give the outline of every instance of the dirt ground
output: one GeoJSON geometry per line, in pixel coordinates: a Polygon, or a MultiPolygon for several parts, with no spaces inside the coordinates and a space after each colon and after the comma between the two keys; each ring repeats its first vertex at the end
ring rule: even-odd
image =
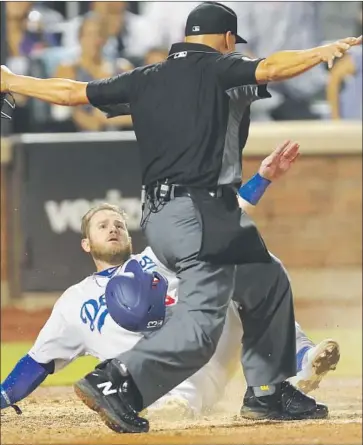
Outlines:
{"type": "MultiPolygon", "coordinates": [[[[19,416],[12,410],[7,410],[1,413],[1,444],[15,445],[76,444],[172,445],[187,444],[191,445],[278,444],[335,444],[349,445],[362,444],[362,380],[353,372],[351,377],[338,378],[333,376],[324,380],[320,388],[312,394],[319,400],[328,404],[331,418],[321,421],[287,422],[269,422],[257,423],[238,419],[238,413],[244,392],[244,384],[241,376],[237,376],[228,387],[224,398],[210,415],[193,420],[176,419],[168,413],[164,413],[162,418],[151,418],[151,429],[148,434],[138,435],[120,435],[112,432],[99,420],[98,416],[83,405],[74,394],[72,388],[41,388],[20,404],[24,414],[19,416]]],[[[306,329],[315,329],[324,327],[328,329],[357,328],[357,335],[361,335],[361,303],[354,307],[311,307],[301,304],[297,309],[297,318],[306,329]]],[[[12,308],[1,311],[1,341],[17,341],[33,340],[49,314],[49,310],[28,313],[21,310],[12,308]]],[[[349,354],[355,351],[344,351],[349,354]]]]}
{"type": "Polygon", "coordinates": [[[270,444],[362,444],[362,383],[360,379],[328,379],[323,382],[321,388],[315,392],[315,396],[330,406],[330,419],[321,421],[287,422],[267,422],[259,423],[239,420],[237,415],[243,393],[243,383],[237,378],[231,384],[224,399],[212,414],[195,420],[169,419],[166,412],[164,418],[151,418],[151,432],[143,435],[120,435],[112,432],[99,420],[98,416],[83,405],[74,394],[72,388],[41,388],[21,404],[23,415],[19,416],[12,410],[6,410],[1,416],[1,444],[7,444],[124,444],[172,445],[183,444],[197,445],[270,444]]]}

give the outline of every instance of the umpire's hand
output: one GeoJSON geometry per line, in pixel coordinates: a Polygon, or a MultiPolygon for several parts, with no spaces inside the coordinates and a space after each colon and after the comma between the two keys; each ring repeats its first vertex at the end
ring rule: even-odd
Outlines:
{"type": "Polygon", "coordinates": [[[337,58],[341,58],[345,53],[347,51],[353,46],[362,45],[362,36],[358,37],[359,38],[351,37],[341,39],[333,43],[328,44],[320,47],[321,54],[322,60],[328,64],[328,68],[330,69],[333,67],[334,59],[337,58]]]}
{"type": "Polygon", "coordinates": [[[263,160],[260,166],[258,173],[263,177],[271,181],[276,180],[287,172],[298,158],[300,154],[299,149],[300,147],[298,143],[287,140],[283,143],[276,147],[270,155],[263,160]]]}

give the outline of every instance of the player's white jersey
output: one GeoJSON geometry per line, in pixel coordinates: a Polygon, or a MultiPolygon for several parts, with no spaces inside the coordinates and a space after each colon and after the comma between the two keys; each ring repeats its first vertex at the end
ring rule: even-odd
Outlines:
{"type": "MultiPolygon", "coordinates": [[[[105,300],[105,288],[111,276],[124,270],[125,265],[118,268],[111,268],[99,273],[94,274],[66,290],[56,303],[50,317],[40,332],[38,338],[29,352],[30,356],[39,363],[48,363],[54,360],[56,372],[78,357],[85,355],[90,355],[102,360],[115,357],[121,353],[129,350],[142,338],[142,334],[125,330],[115,323],[108,312],[105,300]]],[[[239,365],[239,356],[242,334],[241,322],[237,313],[235,303],[231,303],[227,312],[225,325],[215,353],[209,363],[191,377],[180,384],[157,402],[162,404],[168,397],[181,397],[188,401],[190,407],[196,412],[201,412],[202,408],[213,406],[222,394],[229,379],[239,365]]],[[[177,294],[178,280],[175,274],[165,268],[155,256],[152,250],[148,247],[140,254],[132,257],[138,260],[144,270],[156,270],[168,279],[168,288],[166,304],[171,306],[177,303],[177,294]]]]}
{"type": "MultiPolygon", "coordinates": [[[[108,312],[105,300],[105,288],[111,276],[123,272],[125,265],[118,268],[112,268],[89,276],[77,284],[67,289],[57,301],[50,317],[40,332],[38,337],[29,354],[35,360],[40,363],[48,363],[53,360],[55,361],[55,371],[59,370],[76,358],[83,355],[91,355],[102,360],[113,358],[123,352],[132,348],[143,335],[125,330],[115,323],[108,312]]],[[[166,305],[172,305],[177,301],[177,289],[178,281],[175,275],[160,263],[148,246],[141,254],[132,257],[138,260],[143,270],[158,270],[168,281],[168,295],[166,299],[166,305]]]]}

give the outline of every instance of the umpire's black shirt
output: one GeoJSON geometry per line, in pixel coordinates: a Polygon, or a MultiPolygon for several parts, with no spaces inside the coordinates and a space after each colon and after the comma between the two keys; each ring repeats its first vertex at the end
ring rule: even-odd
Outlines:
{"type": "Polygon", "coordinates": [[[235,53],[224,55],[207,45],[187,43],[177,43],[172,46],[168,58],[165,62],[138,68],[110,79],[90,82],[87,87],[87,95],[90,103],[111,115],[131,114],[137,139],[141,152],[142,178],[143,184],[148,185],[167,179],[170,183],[209,188],[222,184],[239,183],[241,176],[240,153],[240,128],[243,112],[230,105],[232,95],[244,85],[256,85],[255,70],[261,59],[252,60],[235,53]]]}

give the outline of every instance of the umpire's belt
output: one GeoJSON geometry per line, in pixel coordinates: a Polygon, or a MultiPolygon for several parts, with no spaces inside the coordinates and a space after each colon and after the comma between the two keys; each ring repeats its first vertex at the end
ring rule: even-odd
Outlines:
{"type": "MultiPolygon", "coordinates": [[[[174,185],[172,191],[172,196],[175,198],[180,197],[191,196],[190,189],[184,186],[178,185],[174,185]]],[[[211,197],[220,198],[223,196],[223,188],[221,187],[216,187],[218,188],[211,189],[207,189],[207,191],[211,197]]]]}
{"type": "MultiPolygon", "coordinates": [[[[148,198],[153,199],[168,201],[175,198],[182,197],[192,197],[192,191],[193,189],[183,185],[175,184],[171,184],[162,183],[146,187],[146,194],[148,198]]],[[[238,185],[234,186],[219,186],[214,188],[204,189],[204,191],[214,198],[221,198],[232,189],[237,193],[238,185]]]]}

